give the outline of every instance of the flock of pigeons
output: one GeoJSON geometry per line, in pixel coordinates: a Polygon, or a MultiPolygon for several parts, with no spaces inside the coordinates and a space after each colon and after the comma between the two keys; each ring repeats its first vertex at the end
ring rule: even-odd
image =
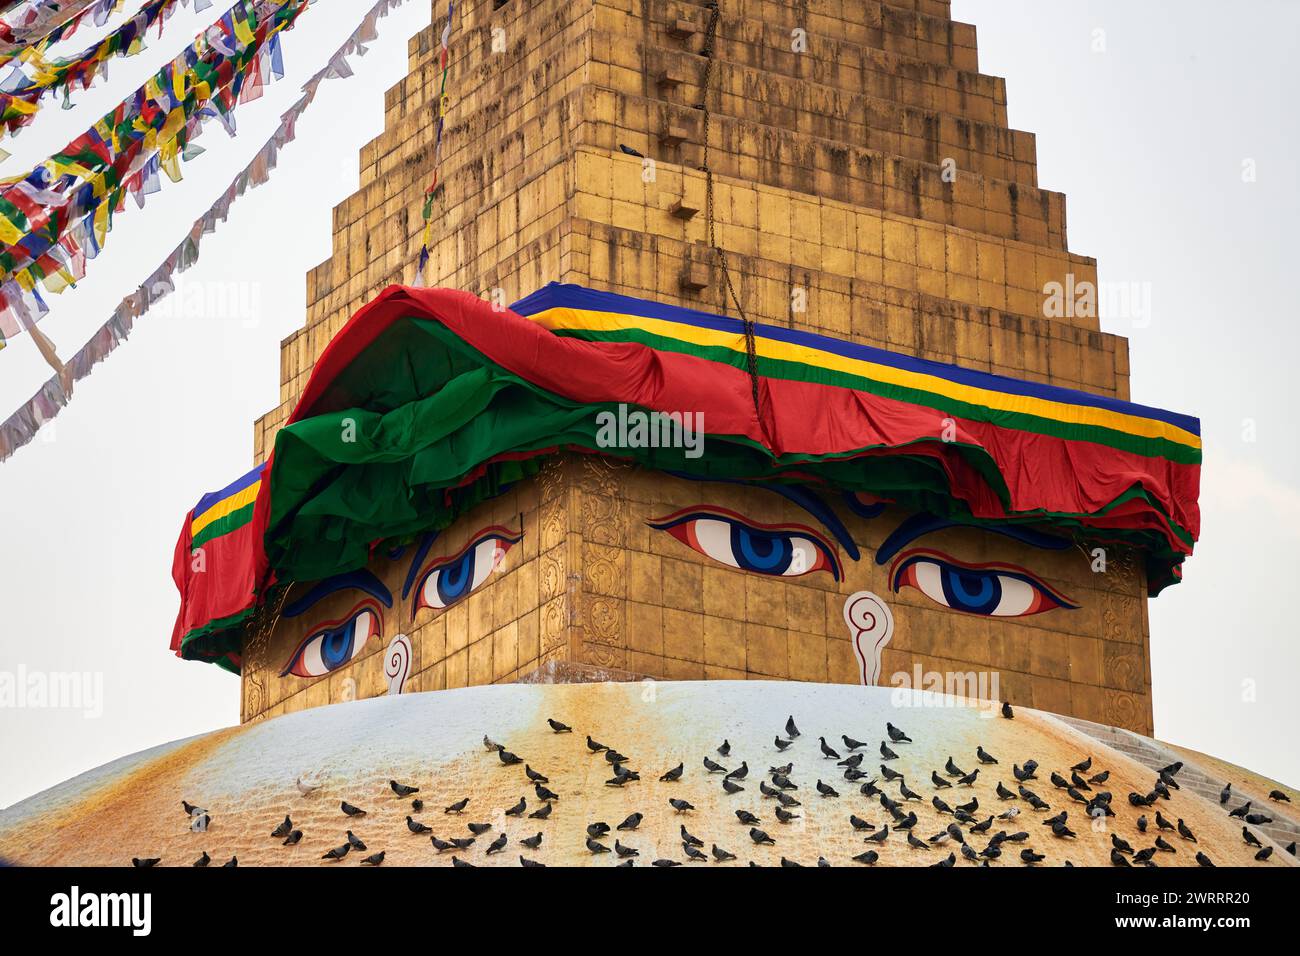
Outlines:
{"type": "MultiPolygon", "coordinates": [[[[970,771],[957,764],[952,756],[919,787],[933,790],[928,801],[895,766],[913,739],[888,721],[878,748],[878,770],[864,769],[870,744],[841,734],[842,750],[819,737],[820,760],[829,769],[818,776],[812,791],[805,794],[794,780],[794,762],[770,767],[766,775],[755,774],[760,799],[772,802],[776,832],[802,817],[803,800],[834,800],[853,787],[887,818],[878,825],[866,819],[867,809],[847,814],[847,830],[864,845],[851,859],[856,864],[874,865],[885,842],[904,840],[911,851],[944,853],[932,866],[953,867],[959,856],[980,867],[1005,858],[1032,866],[1047,859],[1033,844],[1078,840],[1069,815],[1075,811],[1078,829],[1094,830],[1094,821],[1116,816],[1111,792],[1102,789],[1111,771],[1094,772],[1090,756],[1061,772],[1051,771],[1043,782],[1035,759],[1011,766],[1014,789],[1000,778],[995,786],[996,807],[984,808],[972,790],[981,773],[999,774],[1000,760],[977,745],[970,771]],[[1074,806],[1047,815],[1054,808],[1038,791],[1064,794],[1074,806]],[[1042,830],[1019,829],[1022,805],[1028,807],[1042,830]]],[[[1110,830],[1110,861],[1115,867],[1156,866],[1157,855],[1191,851],[1200,866],[1215,866],[1183,818],[1167,818],[1182,762],[1161,768],[1149,793],[1129,792],[1127,802],[1138,811],[1137,831],[1154,837],[1152,844],[1138,849],[1110,830]]],[[[427,837],[437,854],[450,854],[452,866],[474,866],[467,857],[485,844],[485,858],[513,850],[507,832],[495,832],[491,822],[467,822],[459,835],[445,832],[445,839],[415,816],[426,810],[419,788],[390,779],[389,788],[396,797],[412,802],[404,823],[410,835],[427,837]]],[[[546,866],[534,856],[546,837],[546,825],[562,796],[551,789],[549,778],[516,754],[485,736],[482,745],[504,767],[521,766],[535,799],[532,810],[527,795],[503,812],[506,817],[538,821],[537,833],[517,840],[521,867],[546,866]]],[[[667,807],[679,817],[680,854],[650,860],[652,867],[674,867],[692,863],[737,861],[739,854],[712,841],[708,845],[686,827],[695,806],[681,795],[666,796],[667,807]]],[[[621,866],[633,866],[642,858],[634,837],[646,815],[636,810],[613,827],[603,821],[590,822],[585,831],[585,849],[594,856],[609,854],[621,866]]],[[[726,740],[701,761],[705,779],[716,779],[727,796],[745,792],[752,783],[747,760],[730,769],[731,745],[726,740]]],[[[625,755],[587,735],[586,751],[607,764],[606,786],[621,789],[642,779],[625,755]]],[[[358,852],[361,865],[381,866],[386,851],[370,852],[365,842],[348,828],[345,840],[320,857],[334,864],[358,852]]],[[[1246,802],[1228,814],[1243,821],[1242,838],[1260,862],[1273,853],[1250,828],[1272,822],[1246,802]]],[[[743,807],[733,812],[752,846],[777,844],[761,817],[743,807]]],[[[269,835],[289,847],[300,842],[304,835],[288,814],[269,835]]],[[[778,754],[789,750],[801,735],[792,715],[773,742],[778,754]]],[[[206,810],[182,800],[192,830],[205,830],[211,818],[206,810]]],[[[441,808],[444,816],[462,819],[471,805],[470,796],[441,808]]],[[[684,761],[657,777],[661,784],[679,784],[687,773],[684,761]]],[[[348,821],[365,816],[366,810],[342,800],[339,813],[348,821]]],[[[547,721],[554,734],[571,734],[573,728],[552,718],[547,721]]],[[[298,790],[306,795],[321,785],[299,778],[298,790]]],[[[132,859],[136,867],[155,866],[160,858],[132,859]]],[[[192,865],[206,867],[212,862],[206,850],[192,865]]],[[[1231,798],[1231,784],[1221,792],[1220,804],[1226,806],[1231,798]]],[[[1272,801],[1291,802],[1285,792],[1273,790],[1272,801]]],[[[1011,705],[1002,704],[1002,717],[1013,720],[1011,705]]],[[[781,855],[780,866],[804,865],[781,855]]],[[[831,866],[825,857],[818,857],[817,866],[831,866]]],[[[235,856],[222,866],[238,866],[235,856]]],[[[1294,841],[1286,851],[1296,854],[1294,841]]]]}

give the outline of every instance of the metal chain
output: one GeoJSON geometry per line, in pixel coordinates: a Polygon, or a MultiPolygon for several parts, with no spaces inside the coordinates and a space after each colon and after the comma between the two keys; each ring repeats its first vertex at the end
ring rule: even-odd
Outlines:
{"type": "MultiPolygon", "coordinates": [[[[709,101],[712,85],[716,36],[721,9],[717,0],[708,3],[711,12],[702,53],[707,58],[702,80],[701,107],[703,114],[703,159],[702,168],[706,177],[706,215],[708,242],[717,258],[726,291],[742,321],[746,341],[747,367],[751,382],[752,397],[757,420],[761,423],[755,332],[754,322],[747,316],[733,285],[726,256],[716,237],[713,172],[709,161],[711,120],[709,101]]],[[[722,305],[725,314],[726,301],[722,305]]]]}

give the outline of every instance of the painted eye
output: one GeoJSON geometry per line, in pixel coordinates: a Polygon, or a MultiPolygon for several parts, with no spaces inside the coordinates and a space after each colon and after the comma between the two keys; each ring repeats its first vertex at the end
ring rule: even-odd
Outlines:
{"type": "Polygon", "coordinates": [[[445,608],[464,598],[481,586],[498,566],[510,548],[520,540],[522,535],[510,535],[502,529],[488,529],[478,535],[475,541],[457,556],[449,559],[437,559],[425,573],[419,585],[416,610],[426,607],[438,609],[445,608]]]}
{"type": "Polygon", "coordinates": [[[905,586],[913,587],[940,605],[966,613],[986,616],[1013,617],[1027,616],[1058,608],[1074,609],[1078,606],[1024,569],[997,565],[966,565],[938,552],[912,551],[900,556],[891,572],[892,589],[896,592],[905,586]]]}
{"type": "Polygon", "coordinates": [[[280,676],[291,674],[301,677],[320,677],[338,669],[357,657],[364,649],[370,638],[380,633],[382,621],[377,604],[367,601],[355,608],[340,622],[328,622],[301,643],[280,676]]]}
{"type": "Polygon", "coordinates": [[[770,526],[751,523],[735,512],[711,506],[707,511],[695,507],[649,522],[650,527],[665,531],[696,551],[730,567],[773,576],[798,576],[821,570],[829,571],[838,582],[841,575],[835,548],[814,530],[800,525],[770,526]]]}

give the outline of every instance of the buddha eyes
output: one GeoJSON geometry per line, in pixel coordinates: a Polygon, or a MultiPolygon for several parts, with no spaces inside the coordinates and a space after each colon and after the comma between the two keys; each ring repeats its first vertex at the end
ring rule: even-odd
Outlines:
{"type": "Polygon", "coordinates": [[[1012,566],[967,565],[939,552],[917,550],[900,555],[891,571],[891,588],[896,593],[903,587],[913,587],[940,605],[969,614],[1003,617],[1023,617],[1058,608],[1074,609],[1079,607],[1026,570],[1012,566]]]}
{"type": "Polygon", "coordinates": [[[380,633],[382,626],[382,618],[378,603],[368,599],[352,609],[342,621],[324,623],[301,643],[280,675],[292,674],[301,677],[316,677],[323,676],[345,665],[360,655],[370,638],[380,633]]]}
{"type": "Polygon", "coordinates": [[[467,596],[483,584],[499,564],[511,547],[522,539],[522,535],[512,535],[502,526],[482,530],[463,551],[450,559],[437,559],[423,574],[418,583],[416,611],[422,608],[446,608],[467,596]]]}
{"type": "Polygon", "coordinates": [[[689,547],[720,563],[743,570],[774,576],[798,576],[817,571],[829,571],[836,581],[840,580],[841,572],[835,549],[821,535],[809,528],[798,525],[769,526],[751,523],[735,512],[715,507],[704,508],[694,507],[649,522],[650,527],[665,531],[689,547]]]}

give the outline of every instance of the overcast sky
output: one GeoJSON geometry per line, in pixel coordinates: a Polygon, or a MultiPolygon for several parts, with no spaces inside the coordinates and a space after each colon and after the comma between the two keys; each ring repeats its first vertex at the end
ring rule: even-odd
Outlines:
{"type": "MultiPolygon", "coordinates": [[[[1040,185],[1067,193],[1071,250],[1098,258],[1103,290],[1134,289],[1136,308],[1102,307],[1102,327],[1131,339],[1132,400],[1201,416],[1205,446],[1202,539],[1181,583],[1150,604],[1156,735],[1300,783],[1300,706],[1291,683],[1300,673],[1289,554],[1300,542],[1300,465],[1293,405],[1300,329],[1292,286],[1300,197],[1294,63],[1300,60],[1300,3],[1254,0],[1227,13],[1218,2],[1048,2],[1044,0],[953,0],[954,17],[978,26],[982,71],[1007,78],[1011,126],[1037,133],[1040,185]]],[[[326,81],[269,183],[237,202],[229,222],[203,242],[201,263],[183,276],[173,299],[140,320],[131,338],[84,382],[52,428],[0,467],[0,669],[103,674],[103,712],[0,708],[0,807],[125,753],[238,722],[238,679],[210,666],[178,661],[166,651],[177,602],[168,570],[181,519],[200,494],[231,481],[252,464],[252,420],[278,403],[278,342],[304,321],[305,272],[330,254],[330,210],[357,187],[358,149],[382,129],[382,93],[406,73],[406,39],[431,20],[429,0],[412,0],[388,18],[353,79],[326,81]]],[[[332,0],[310,9],[284,38],[287,77],[238,111],[239,135],[231,141],[215,126],[199,141],[208,152],[184,168],[185,180],[120,216],[106,248],[78,288],[56,298],[41,328],[70,356],[177,242],[269,135],[301,84],[349,34],[373,0],[332,0]]],[[[55,102],[15,141],[0,175],[11,175],[61,147],[164,62],[212,16],[184,10],[143,55],[113,62],[110,82],[77,98],[78,108],[64,113],[55,102]]],[[[0,352],[0,419],[26,400],[50,374],[25,335],[0,352]]]]}

